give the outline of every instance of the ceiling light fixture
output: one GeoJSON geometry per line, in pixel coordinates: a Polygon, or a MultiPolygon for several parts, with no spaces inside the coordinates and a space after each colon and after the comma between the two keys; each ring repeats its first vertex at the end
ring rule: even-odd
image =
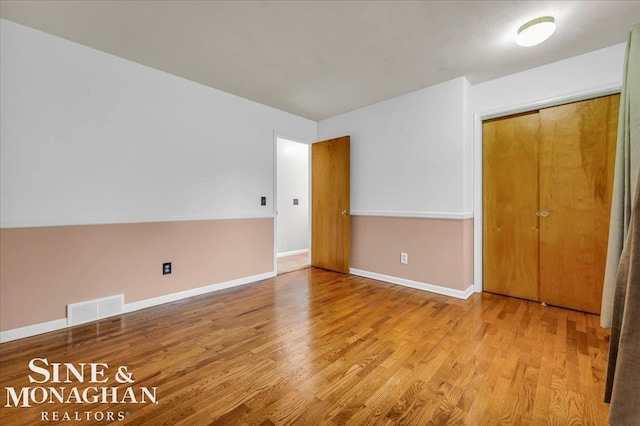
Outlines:
{"type": "Polygon", "coordinates": [[[550,37],[555,31],[556,27],[554,18],[550,16],[544,16],[531,20],[520,27],[517,32],[516,42],[519,46],[530,47],[541,43],[550,37]]]}

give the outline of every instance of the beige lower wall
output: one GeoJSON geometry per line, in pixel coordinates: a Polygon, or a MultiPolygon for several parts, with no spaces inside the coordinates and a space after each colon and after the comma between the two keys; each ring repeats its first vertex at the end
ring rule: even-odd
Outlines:
{"type": "Polygon", "coordinates": [[[357,269],[457,290],[465,290],[473,284],[473,219],[447,219],[359,216],[351,216],[351,267],[357,269]],[[408,253],[409,263],[405,265],[400,263],[400,252],[408,253]]]}
{"type": "Polygon", "coordinates": [[[463,258],[462,262],[464,270],[463,271],[463,281],[465,288],[474,284],[474,223],[473,219],[462,220],[463,231],[462,229],[463,246],[462,250],[463,254],[463,258]]]}
{"type": "MultiPolygon", "coordinates": [[[[124,293],[126,304],[246,277],[267,273],[273,271],[273,219],[254,219],[190,221],[153,223],[0,229],[0,332],[65,318],[67,304],[124,293]],[[171,261],[173,270],[171,275],[162,276],[162,263],[171,261]]],[[[351,268],[458,290],[465,290],[473,284],[473,220],[353,216],[351,220],[352,228],[351,268]],[[409,253],[409,265],[400,264],[400,252],[409,253]]]]}
{"type": "Polygon", "coordinates": [[[0,332],[26,326],[65,318],[67,304],[124,293],[126,304],[240,278],[266,273],[273,271],[273,220],[269,218],[254,219],[188,221],[155,223],[0,229],[0,332]],[[163,262],[172,262],[172,274],[162,276],[163,262]]]}

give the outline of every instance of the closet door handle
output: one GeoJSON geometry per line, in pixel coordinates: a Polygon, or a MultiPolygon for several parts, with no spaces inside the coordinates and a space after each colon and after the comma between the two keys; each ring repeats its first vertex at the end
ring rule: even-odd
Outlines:
{"type": "Polygon", "coordinates": [[[537,211],[536,214],[539,217],[545,217],[549,216],[549,212],[545,210],[541,210],[543,211],[537,211]]]}

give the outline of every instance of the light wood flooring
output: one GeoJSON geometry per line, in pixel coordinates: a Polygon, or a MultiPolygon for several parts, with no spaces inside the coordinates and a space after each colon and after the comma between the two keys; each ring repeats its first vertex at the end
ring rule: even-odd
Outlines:
{"type": "Polygon", "coordinates": [[[52,424],[110,424],[96,419],[97,413],[120,412],[124,419],[114,424],[147,425],[319,424],[490,425],[605,425],[608,408],[602,401],[607,353],[607,332],[599,327],[597,316],[486,293],[473,295],[464,301],[354,276],[347,276],[310,268],[261,282],[180,301],[73,328],[0,345],[0,387],[2,391],[0,425],[47,424],[40,421],[44,410],[49,416],[90,412],[93,420],[52,424]],[[109,383],[92,386],[119,386],[113,379],[117,366],[126,366],[133,375],[133,387],[157,387],[157,404],[48,404],[8,408],[6,387],[41,386],[83,386],[74,379],[72,384],[30,384],[27,376],[44,377],[28,370],[29,360],[38,357],[53,362],[107,362],[109,383]]]}

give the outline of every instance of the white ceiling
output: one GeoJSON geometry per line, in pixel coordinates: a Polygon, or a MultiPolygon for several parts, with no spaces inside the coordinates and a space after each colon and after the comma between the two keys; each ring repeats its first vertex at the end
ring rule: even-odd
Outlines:
{"type": "Polygon", "coordinates": [[[640,21],[640,1],[263,1],[21,1],[1,0],[0,15],[4,18],[212,87],[314,120],[319,120],[464,75],[474,84],[626,41],[631,27],[640,21]],[[553,15],[559,28],[545,44],[531,48],[518,47],[513,40],[517,28],[528,20],[543,15],[553,15]]]}

